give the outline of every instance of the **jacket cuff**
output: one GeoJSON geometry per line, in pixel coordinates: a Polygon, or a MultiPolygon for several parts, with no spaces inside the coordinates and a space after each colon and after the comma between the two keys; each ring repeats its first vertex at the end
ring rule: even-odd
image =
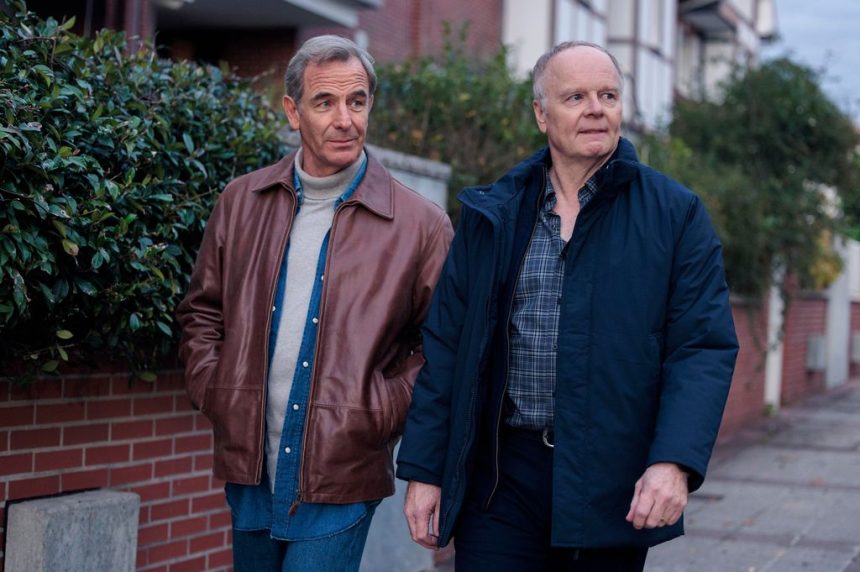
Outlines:
{"type": "Polygon", "coordinates": [[[415,465],[408,463],[398,463],[396,477],[402,480],[409,481],[416,481],[441,487],[442,483],[442,478],[432,472],[415,465]]]}
{"type": "Polygon", "coordinates": [[[687,463],[678,460],[670,456],[656,456],[652,455],[647,462],[647,467],[657,463],[671,463],[676,465],[687,475],[688,487],[688,493],[692,493],[701,487],[705,479],[705,470],[699,470],[687,463]]]}

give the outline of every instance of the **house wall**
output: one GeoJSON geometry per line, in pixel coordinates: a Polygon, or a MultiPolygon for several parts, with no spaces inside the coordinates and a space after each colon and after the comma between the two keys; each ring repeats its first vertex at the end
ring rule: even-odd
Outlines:
{"type": "Polygon", "coordinates": [[[364,45],[379,63],[399,62],[412,57],[439,55],[443,49],[445,38],[444,29],[449,23],[455,38],[462,24],[468,24],[468,34],[465,46],[469,54],[478,58],[490,56],[500,48],[502,36],[502,0],[480,0],[473,2],[464,2],[457,0],[387,0],[380,8],[360,11],[358,25],[354,28],[333,26],[327,27],[307,27],[300,32],[298,44],[315,35],[326,33],[333,33],[347,36],[364,45]]]}

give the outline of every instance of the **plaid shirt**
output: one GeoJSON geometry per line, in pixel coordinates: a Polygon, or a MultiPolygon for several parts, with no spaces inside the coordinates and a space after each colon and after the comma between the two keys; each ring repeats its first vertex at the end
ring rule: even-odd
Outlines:
{"type": "MultiPolygon", "coordinates": [[[[508,374],[506,424],[531,430],[554,426],[554,398],[560,309],[564,271],[566,242],[561,238],[561,219],[553,210],[557,201],[551,181],[547,177],[544,199],[520,272],[514,294],[510,324],[510,346],[508,374]]],[[[592,176],[578,192],[581,210],[597,194],[596,177],[592,176]]]]}

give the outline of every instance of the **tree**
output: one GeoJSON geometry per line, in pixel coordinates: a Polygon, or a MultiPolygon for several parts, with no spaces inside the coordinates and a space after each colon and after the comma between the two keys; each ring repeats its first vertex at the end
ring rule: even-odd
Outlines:
{"type": "Polygon", "coordinates": [[[759,67],[737,71],[727,83],[720,101],[681,101],[675,106],[668,139],[657,137],[646,138],[643,151],[647,161],[681,181],[703,197],[723,241],[728,281],[734,292],[762,298],[777,267],[805,287],[822,288],[837,277],[841,265],[828,240],[832,233],[857,224],[860,202],[856,199],[860,180],[856,133],[849,119],[822,93],[817,72],[785,58],[767,62],[759,67]],[[838,214],[839,198],[846,209],[844,217],[838,214]]]}

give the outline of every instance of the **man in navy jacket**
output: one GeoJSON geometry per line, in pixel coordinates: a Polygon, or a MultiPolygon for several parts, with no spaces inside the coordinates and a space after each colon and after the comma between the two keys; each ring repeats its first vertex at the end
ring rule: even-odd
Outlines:
{"type": "Polygon", "coordinates": [[[427,547],[445,546],[455,537],[457,570],[576,570],[642,570],[648,547],[683,534],[682,514],[689,492],[701,486],[725,404],[738,349],[719,243],[699,198],[678,183],[639,163],[632,145],[620,136],[622,117],[622,74],[615,58],[598,45],[568,41],[542,56],[534,68],[535,117],[549,144],[490,186],[463,190],[461,222],[440,278],[423,332],[424,367],[417,381],[398,459],[397,477],[410,481],[405,509],[413,540],[427,547]]]}

